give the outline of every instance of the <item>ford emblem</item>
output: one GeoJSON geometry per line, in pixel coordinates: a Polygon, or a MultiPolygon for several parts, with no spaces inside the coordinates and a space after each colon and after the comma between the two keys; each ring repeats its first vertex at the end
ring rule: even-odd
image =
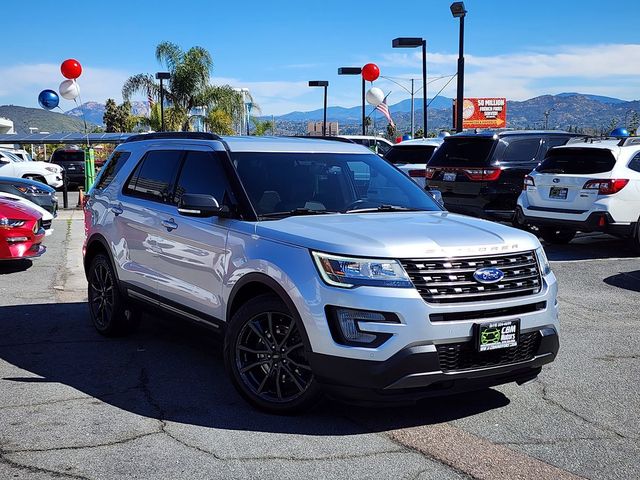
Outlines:
{"type": "Polygon", "coordinates": [[[487,267],[476,270],[473,275],[474,279],[480,283],[487,284],[497,283],[504,278],[504,273],[501,269],[491,267],[487,267]]]}
{"type": "Polygon", "coordinates": [[[559,183],[560,179],[558,178],[554,178],[553,181],[553,183],[559,183]]]}

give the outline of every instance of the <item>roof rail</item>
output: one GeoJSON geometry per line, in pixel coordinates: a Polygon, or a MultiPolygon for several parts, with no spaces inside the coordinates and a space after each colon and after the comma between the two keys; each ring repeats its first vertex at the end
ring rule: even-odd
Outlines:
{"type": "Polygon", "coordinates": [[[198,140],[223,140],[217,135],[212,133],[202,132],[153,132],[155,133],[140,134],[129,137],[122,143],[127,143],[140,141],[162,139],[198,140]]]}
{"type": "Polygon", "coordinates": [[[640,145],[640,137],[629,137],[625,138],[622,138],[618,144],[618,146],[622,147],[625,146],[640,145]]]}

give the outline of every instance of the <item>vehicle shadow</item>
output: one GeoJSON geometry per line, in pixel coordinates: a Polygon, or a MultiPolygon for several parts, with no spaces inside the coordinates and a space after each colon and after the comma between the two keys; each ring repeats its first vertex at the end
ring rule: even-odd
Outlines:
{"type": "Polygon", "coordinates": [[[635,271],[627,272],[621,272],[617,274],[608,277],[603,280],[607,284],[616,287],[636,292],[640,292],[640,269],[635,271]]]}
{"type": "Polygon", "coordinates": [[[600,233],[592,234],[587,234],[579,233],[569,244],[563,245],[554,245],[543,242],[544,249],[550,261],[562,261],[617,258],[630,258],[639,257],[638,253],[633,250],[631,243],[628,239],[623,239],[600,233]]]}
{"type": "Polygon", "coordinates": [[[489,389],[470,394],[430,399],[414,406],[399,408],[363,408],[326,400],[313,411],[301,416],[285,417],[269,415],[254,410],[240,398],[231,385],[223,367],[220,339],[203,329],[175,320],[146,317],[139,332],[126,338],[106,339],[97,334],[89,322],[86,304],[81,303],[0,306],[0,359],[22,370],[17,375],[6,375],[0,379],[0,388],[8,388],[20,384],[19,388],[29,388],[33,403],[38,403],[39,383],[58,383],[66,385],[117,408],[143,416],[185,424],[223,429],[258,431],[313,435],[348,435],[445,422],[506,406],[510,402],[501,392],[489,389]]]}
{"type": "Polygon", "coordinates": [[[28,270],[33,264],[32,260],[22,259],[20,260],[9,260],[0,262],[0,275],[3,275],[20,272],[28,270]]]}

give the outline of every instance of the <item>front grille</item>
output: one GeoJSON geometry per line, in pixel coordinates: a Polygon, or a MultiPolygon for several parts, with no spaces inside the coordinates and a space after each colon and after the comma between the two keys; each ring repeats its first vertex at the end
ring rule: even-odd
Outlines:
{"type": "Polygon", "coordinates": [[[510,316],[514,317],[523,314],[539,311],[546,309],[546,301],[529,304],[512,307],[506,307],[494,309],[478,310],[461,312],[439,313],[430,314],[429,318],[431,322],[441,322],[460,321],[484,319],[488,319],[492,318],[510,316]]]}
{"type": "Polygon", "coordinates": [[[429,303],[449,303],[472,302],[526,296],[540,292],[541,286],[541,279],[534,251],[488,256],[427,259],[409,259],[401,260],[402,265],[424,300],[429,303]],[[481,283],[474,279],[473,275],[476,270],[487,267],[494,267],[503,271],[504,277],[499,282],[487,284],[481,283]]]}
{"type": "Polygon", "coordinates": [[[518,363],[530,360],[535,356],[540,344],[541,336],[539,331],[521,334],[517,346],[510,348],[492,350],[484,352],[478,352],[472,342],[438,345],[436,347],[440,364],[441,371],[456,371],[468,369],[474,369],[518,363]]]}

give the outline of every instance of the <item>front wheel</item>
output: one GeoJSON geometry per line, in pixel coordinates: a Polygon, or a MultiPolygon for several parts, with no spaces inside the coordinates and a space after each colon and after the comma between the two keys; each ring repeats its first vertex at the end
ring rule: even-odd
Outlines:
{"type": "Polygon", "coordinates": [[[545,242],[552,244],[566,244],[570,242],[576,234],[576,230],[568,229],[564,228],[548,227],[541,227],[540,230],[540,235],[545,242]]]}
{"type": "Polygon", "coordinates": [[[140,312],[132,308],[120,292],[116,276],[110,261],[104,254],[98,254],[92,260],[88,274],[88,299],[90,316],[94,326],[101,335],[108,336],[120,336],[131,332],[137,328],[140,322],[140,312]]]}
{"type": "Polygon", "coordinates": [[[306,357],[301,323],[279,298],[274,295],[262,295],[251,299],[240,308],[232,317],[225,337],[224,352],[225,367],[235,387],[242,397],[255,407],[269,413],[288,414],[304,411],[315,405],[322,395],[306,357]]]}

